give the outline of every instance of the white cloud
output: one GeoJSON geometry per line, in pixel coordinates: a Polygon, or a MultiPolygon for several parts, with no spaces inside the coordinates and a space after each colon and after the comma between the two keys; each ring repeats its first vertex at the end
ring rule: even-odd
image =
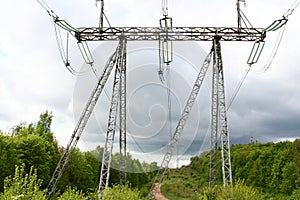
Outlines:
{"type": "MultiPolygon", "coordinates": [[[[21,1],[17,3],[7,2],[2,4],[0,8],[0,22],[1,26],[0,39],[0,129],[5,130],[21,121],[35,122],[39,114],[47,109],[52,110],[54,114],[53,129],[57,138],[65,145],[74,128],[73,112],[73,91],[75,87],[76,78],[68,73],[60,59],[58,52],[51,17],[34,1],[21,1]]],[[[263,67],[272,49],[272,45],[276,39],[276,33],[268,33],[266,40],[267,44],[260,61],[249,74],[238,96],[229,112],[229,125],[232,138],[247,137],[250,133],[262,140],[267,137],[276,141],[280,138],[287,138],[294,137],[300,130],[298,123],[287,123],[291,121],[299,121],[300,103],[299,89],[300,91],[299,70],[300,61],[298,48],[300,41],[298,37],[300,29],[296,20],[300,18],[298,9],[290,17],[282,43],[273,64],[267,72],[263,74],[256,73],[257,69],[263,67]],[[280,126],[286,128],[279,131],[280,126]],[[287,131],[284,137],[282,131],[287,131]]],[[[203,1],[195,0],[183,1],[175,0],[169,2],[169,14],[173,17],[175,26],[236,26],[236,16],[235,1],[203,1]]],[[[158,20],[162,17],[160,0],[151,1],[131,0],[126,1],[116,0],[106,1],[105,10],[112,26],[158,26],[158,20]]],[[[94,6],[94,1],[78,0],[74,1],[68,0],[63,1],[49,0],[47,2],[61,18],[66,20],[75,26],[98,26],[99,9],[94,6]]],[[[227,100],[229,100],[237,83],[245,70],[245,64],[252,46],[250,43],[237,43],[223,42],[222,49],[225,72],[227,100]]],[[[245,13],[254,26],[265,27],[272,23],[275,19],[279,19],[294,1],[267,0],[261,1],[246,1],[245,13]]],[[[72,58],[75,66],[81,66],[82,62],[77,49],[72,58]]],[[[210,42],[199,43],[204,49],[209,50],[210,42]]],[[[201,104],[200,108],[208,108],[210,101],[205,104],[201,104]]],[[[96,121],[108,117],[106,116],[97,117],[96,121]]],[[[92,126],[88,130],[95,130],[92,126]]],[[[93,88],[85,88],[90,91],[93,88]]],[[[210,81],[208,77],[208,87],[210,81]]],[[[83,90],[86,85],[82,85],[83,90]]],[[[77,46],[73,44],[72,48],[77,46]]]]}

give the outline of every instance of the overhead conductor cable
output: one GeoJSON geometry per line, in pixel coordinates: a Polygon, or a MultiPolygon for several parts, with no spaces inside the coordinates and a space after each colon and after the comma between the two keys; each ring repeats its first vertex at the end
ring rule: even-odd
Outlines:
{"type": "MultiPolygon", "coordinates": [[[[264,30],[265,32],[274,31],[281,29],[279,33],[278,34],[276,41],[270,56],[267,62],[263,68],[261,70],[262,73],[265,73],[270,67],[277,54],[280,45],[282,41],[286,26],[289,16],[292,15],[295,10],[300,4],[300,0],[296,0],[292,5],[284,14],[281,19],[277,20],[276,20],[270,25],[266,28],[264,30]]],[[[255,64],[258,60],[262,52],[264,46],[264,42],[259,42],[259,41],[254,44],[251,53],[247,62],[248,63],[248,67],[245,72],[236,88],[234,93],[229,102],[229,106],[228,106],[227,110],[229,110],[237,95],[251,69],[252,64],[255,64]]]]}

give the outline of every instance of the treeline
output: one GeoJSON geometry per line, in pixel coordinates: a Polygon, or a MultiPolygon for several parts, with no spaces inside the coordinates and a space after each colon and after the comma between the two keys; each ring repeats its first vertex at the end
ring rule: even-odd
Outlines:
{"type": "MultiPolygon", "coordinates": [[[[294,199],[292,200],[300,199],[300,139],[297,139],[293,142],[285,141],[285,142],[261,144],[232,145],[231,150],[231,158],[233,183],[237,183],[237,188],[255,194],[255,199],[281,199],[285,200],[294,199]]],[[[209,188],[209,173],[210,159],[209,152],[205,152],[199,156],[193,157],[189,166],[183,167],[180,169],[169,169],[168,175],[163,184],[162,189],[166,195],[171,199],[199,199],[201,195],[209,188]]],[[[217,164],[217,179],[218,187],[222,185],[221,158],[217,164]]],[[[225,192],[221,189],[220,195],[225,192]]],[[[247,199],[245,193],[243,199],[247,199]]],[[[218,153],[220,159],[220,150],[218,153]]],[[[232,197],[228,199],[237,199],[232,197]]],[[[237,196],[236,191],[234,196],[237,196]]]]}
{"type": "MultiPolygon", "coordinates": [[[[233,145],[231,149],[231,157],[233,184],[223,189],[222,184],[221,159],[217,162],[217,185],[213,193],[209,185],[209,171],[210,161],[209,152],[205,152],[198,156],[191,158],[190,165],[175,169],[168,169],[160,190],[171,200],[180,200],[184,199],[197,200],[210,200],[214,194],[214,199],[223,200],[227,199],[236,200],[260,199],[285,200],[300,200],[300,138],[292,142],[286,142],[259,144],[233,145]]],[[[64,150],[63,146],[59,146],[51,131],[52,113],[47,111],[41,114],[38,122],[29,124],[21,123],[13,127],[9,133],[0,132],[0,199],[46,199],[44,193],[48,183],[64,150]]],[[[75,149],[67,166],[58,184],[57,190],[52,199],[97,199],[97,193],[103,148],[97,147],[94,151],[85,152],[75,149]]],[[[148,164],[132,158],[129,153],[126,158],[128,171],[140,173],[127,173],[127,179],[128,183],[126,187],[119,186],[119,173],[118,168],[119,154],[115,154],[112,159],[112,166],[110,176],[110,188],[103,191],[102,199],[137,200],[144,199],[148,193],[157,167],[157,163],[148,164]]],[[[217,155],[220,159],[220,149],[217,155]]]]}
{"type": "MultiPolygon", "coordinates": [[[[0,192],[4,193],[5,177],[14,176],[16,167],[23,166],[24,172],[29,174],[32,169],[36,170],[37,177],[41,180],[40,189],[44,191],[50,179],[65,148],[59,146],[51,131],[51,125],[53,116],[51,112],[46,111],[40,115],[40,120],[36,123],[27,124],[23,122],[13,127],[9,133],[4,133],[0,131],[0,192]]],[[[97,147],[94,151],[83,152],[78,149],[75,149],[57,186],[57,196],[65,192],[70,188],[75,188],[85,194],[93,193],[97,190],[102,160],[103,148],[97,147]]],[[[128,152],[126,159],[128,171],[137,173],[127,173],[127,180],[130,187],[139,189],[144,196],[147,196],[153,174],[145,172],[157,170],[157,163],[148,164],[132,158],[128,152]]],[[[110,187],[119,183],[119,172],[117,167],[111,168],[110,177],[110,187]]],[[[112,166],[118,166],[119,160],[119,154],[114,154],[112,162],[112,166]]]]}

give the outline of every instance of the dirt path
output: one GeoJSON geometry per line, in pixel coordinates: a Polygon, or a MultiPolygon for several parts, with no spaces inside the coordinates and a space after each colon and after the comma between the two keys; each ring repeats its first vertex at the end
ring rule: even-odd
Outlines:
{"type": "Polygon", "coordinates": [[[165,197],[163,193],[161,192],[159,184],[156,184],[155,189],[157,191],[155,197],[156,200],[169,200],[169,199],[165,197]]]}

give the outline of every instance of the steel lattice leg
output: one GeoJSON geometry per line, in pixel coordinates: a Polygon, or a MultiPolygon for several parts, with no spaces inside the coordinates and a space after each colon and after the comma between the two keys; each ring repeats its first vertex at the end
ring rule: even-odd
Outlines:
{"type": "Polygon", "coordinates": [[[219,100],[219,109],[220,131],[220,139],[222,163],[222,170],[223,186],[225,187],[227,183],[231,183],[232,179],[231,167],[230,150],[229,134],[228,130],[227,121],[227,113],[225,97],[224,75],[222,60],[221,53],[221,49],[220,44],[218,44],[217,53],[216,51],[218,58],[219,62],[219,75],[218,86],[219,92],[218,90],[219,100]]]}
{"type": "Polygon", "coordinates": [[[102,162],[98,191],[98,195],[99,199],[103,190],[104,189],[108,187],[110,172],[110,168],[111,164],[112,154],[114,138],[116,127],[119,98],[120,96],[120,81],[122,66],[124,61],[123,60],[125,49],[125,40],[121,39],[120,40],[120,47],[118,53],[118,58],[115,73],[113,88],[113,92],[112,96],[109,116],[107,132],[105,145],[104,148],[102,162]]]}
{"type": "Polygon", "coordinates": [[[216,184],[216,173],[217,157],[218,137],[218,131],[219,121],[218,116],[219,118],[218,112],[219,114],[219,108],[218,104],[219,100],[218,91],[218,81],[219,77],[218,68],[218,59],[216,54],[217,44],[218,40],[214,40],[213,45],[213,54],[212,85],[212,93],[211,114],[211,130],[210,151],[210,179],[209,183],[211,188],[213,188],[216,184]]]}
{"type": "Polygon", "coordinates": [[[125,186],[126,182],[126,42],[125,40],[122,58],[121,68],[120,79],[120,137],[119,141],[120,153],[120,184],[125,186]]]}
{"type": "Polygon", "coordinates": [[[222,60],[221,53],[221,48],[219,38],[214,39],[214,63],[213,72],[212,103],[212,107],[211,130],[211,140],[210,163],[210,187],[213,189],[216,184],[216,175],[217,151],[219,139],[220,138],[221,151],[222,167],[222,174],[224,188],[227,183],[231,183],[232,181],[230,150],[229,134],[228,130],[227,121],[226,105],[225,96],[224,77],[222,60]]]}

